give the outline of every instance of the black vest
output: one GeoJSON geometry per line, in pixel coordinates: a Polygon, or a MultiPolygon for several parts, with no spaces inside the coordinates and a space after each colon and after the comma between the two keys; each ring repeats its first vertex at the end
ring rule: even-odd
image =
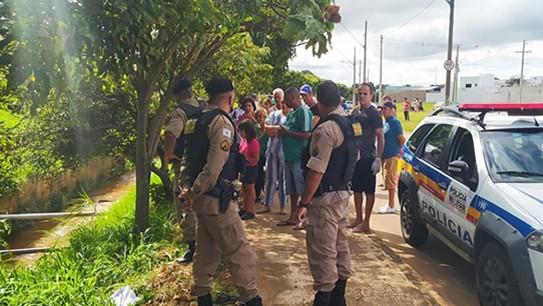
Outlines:
{"type": "MultiPolygon", "coordinates": [[[[325,172],[322,179],[319,187],[313,197],[318,197],[327,192],[343,190],[349,190],[351,181],[358,155],[358,151],[357,140],[360,136],[361,128],[355,126],[361,124],[350,116],[343,116],[336,114],[331,114],[326,118],[319,122],[318,126],[330,120],[336,122],[339,126],[344,137],[343,143],[338,147],[332,150],[331,156],[325,172]]],[[[311,139],[304,153],[303,163],[305,172],[307,172],[307,163],[310,158],[309,144],[311,143],[311,139]]]]}
{"type": "MultiPolygon", "coordinates": [[[[198,119],[202,112],[203,108],[199,106],[195,106],[190,104],[180,104],[176,107],[180,109],[186,114],[188,121],[192,119],[198,119]]],[[[177,139],[173,151],[176,156],[181,159],[184,153],[186,145],[185,134],[185,130],[187,126],[187,123],[185,123],[185,127],[183,128],[183,132],[177,139]]]]}
{"type": "MultiPolygon", "coordinates": [[[[207,136],[209,126],[216,116],[223,115],[235,126],[227,112],[217,108],[206,112],[202,112],[198,119],[191,119],[193,120],[191,124],[194,124],[194,129],[187,130],[186,137],[187,142],[186,163],[186,168],[185,177],[187,186],[192,186],[197,177],[201,172],[206,163],[210,144],[207,136]]],[[[232,143],[230,149],[228,159],[224,165],[219,177],[219,180],[224,179],[231,181],[235,181],[237,174],[236,162],[237,142],[237,135],[234,128],[233,134],[232,143]]]]}

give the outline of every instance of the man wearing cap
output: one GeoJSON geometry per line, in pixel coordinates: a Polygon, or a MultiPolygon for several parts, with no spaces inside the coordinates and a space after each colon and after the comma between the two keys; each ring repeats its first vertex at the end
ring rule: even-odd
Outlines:
{"type": "Polygon", "coordinates": [[[315,98],[313,94],[312,88],[309,84],[305,84],[300,87],[300,94],[302,97],[304,102],[310,110],[313,115],[312,120],[312,127],[315,127],[318,123],[320,119],[319,109],[317,104],[317,100],[315,98]]]}
{"type": "Polygon", "coordinates": [[[195,249],[196,229],[196,218],[193,211],[189,209],[186,210],[182,209],[178,199],[175,195],[181,186],[180,178],[181,160],[183,156],[185,141],[183,133],[185,128],[186,122],[197,115],[201,110],[193,96],[192,89],[192,85],[190,81],[183,79],[177,82],[174,87],[173,92],[178,103],[174,111],[170,114],[164,136],[164,159],[168,162],[173,162],[173,168],[175,176],[173,185],[174,199],[176,214],[183,232],[183,241],[188,244],[188,251],[180,258],[176,260],[181,263],[188,263],[192,262],[195,249]]]}
{"type": "Polygon", "coordinates": [[[393,102],[388,101],[383,104],[383,116],[385,117],[384,130],[385,143],[383,153],[383,160],[385,177],[384,186],[388,191],[388,204],[380,208],[377,212],[382,214],[393,213],[395,212],[395,198],[398,173],[398,162],[400,158],[400,152],[405,140],[401,123],[395,116],[396,106],[393,102]]]}
{"type": "Polygon", "coordinates": [[[193,295],[198,296],[198,306],[212,305],[211,290],[213,278],[220,260],[222,258],[231,274],[233,282],[239,293],[239,299],[246,305],[263,305],[257,293],[256,282],[256,257],[247,240],[245,232],[235,206],[230,203],[234,193],[232,181],[236,179],[237,171],[235,163],[236,153],[236,135],[234,124],[228,114],[234,100],[234,87],[229,79],[213,79],[205,86],[209,97],[209,103],[195,123],[191,131],[187,131],[187,178],[189,187],[182,192],[180,199],[184,206],[191,207],[195,212],[198,220],[196,249],[193,266],[194,282],[193,295]]]}
{"type": "Polygon", "coordinates": [[[317,95],[321,116],[321,121],[315,128],[312,134],[309,147],[304,153],[305,179],[305,187],[301,198],[298,204],[297,217],[299,222],[303,222],[307,215],[306,240],[308,257],[310,268],[314,281],[314,288],[317,292],[314,301],[313,306],[346,306],[344,294],[347,280],[351,274],[351,267],[349,246],[344,231],[347,225],[348,204],[350,196],[350,181],[357,158],[358,150],[356,143],[356,137],[362,136],[360,123],[352,121],[342,108],[339,91],[335,83],[331,81],[324,81],[317,86],[317,95]]]}

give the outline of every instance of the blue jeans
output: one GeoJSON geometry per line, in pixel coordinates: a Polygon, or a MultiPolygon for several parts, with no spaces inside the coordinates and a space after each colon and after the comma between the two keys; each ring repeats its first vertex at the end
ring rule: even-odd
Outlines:
{"type": "Polygon", "coordinates": [[[286,161],[285,165],[286,163],[285,171],[286,191],[287,195],[302,195],[304,188],[304,182],[305,180],[303,175],[303,171],[301,167],[301,163],[299,161],[291,162],[286,161]]]}
{"type": "Polygon", "coordinates": [[[285,165],[284,160],[281,156],[275,156],[269,153],[266,159],[266,183],[265,198],[264,205],[269,208],[273,205],[277,185],[279,188],[279,200],[281,208],[285,207],[287,200],[285,189],[284,172],[285,165]]]}

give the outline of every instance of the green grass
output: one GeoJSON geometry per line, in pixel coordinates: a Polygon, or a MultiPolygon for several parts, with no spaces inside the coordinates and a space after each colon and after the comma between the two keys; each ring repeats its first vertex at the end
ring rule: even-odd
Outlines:
{"type": "Polygon", "coordinates": [[[402,103],[397,103],[397,117],[402,124],[403,129],[406,134],[410,134],[419,123],[429,114],[433,111],[433,107],[434,103],[430,103],[426,102],[424,105],[424,112],[416,112],[410,111],[410,121],[406,122],[403,115],[403,107],[402,103]]]}
{"type": "Polygon", "coordinates": [[[1,108],[0,110],[0,123],[3,123],[7,128],[11,128],[15,126],[19,123],[22,118],[21,117],[1,108]]]}
{"type": "Polygon", "coordinates": [[[150,229],[144,234],[137,233],[134,225],[135,189],[111,207],[109,211],[97,217],[90,223],[74,232],[70,239],[70,246],[43,257],[33,266],[17,265],[11,268],[0,262],[0,305],[101,305],[110,304],[109,297],[115,289],[125,284],[141,286],[142,276],[153,269],[162,260],[158,253],[160,249],[172,245],[173,237],[172,207],[168,204],[153,204],[151,208],[150,229]]]}

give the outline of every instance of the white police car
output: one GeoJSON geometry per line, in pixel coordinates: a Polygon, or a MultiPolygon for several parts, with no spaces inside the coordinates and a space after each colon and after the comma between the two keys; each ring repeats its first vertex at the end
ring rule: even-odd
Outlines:
{"type": "Polygon", "coordinates": [[[404,145],[398,190],[401,206],[401,220],[404,239],[412,246],[418,247],[424,244],[430,232],[475,266],[479,298],[482,305],[543,305],[543,103],[528,103],[524,104],[466,104],[439,109],[420,123],[404,145]]]}

